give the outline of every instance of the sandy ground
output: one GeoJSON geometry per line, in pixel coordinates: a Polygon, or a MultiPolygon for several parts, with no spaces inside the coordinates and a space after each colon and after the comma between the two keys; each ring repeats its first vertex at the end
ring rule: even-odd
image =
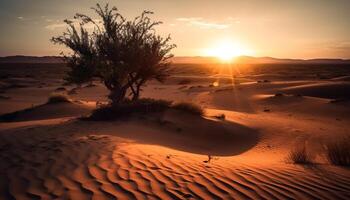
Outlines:
{"type": "Polygon", "coordinates": [[[347,76],[331,76],[326,79],[315,78],[306,73],[304,76],[273,72],[269,73],[241,74],[233,81],[227,74],[215,73],[202,73],[195,70],[185,70],[176,73],[163,84],[151,82],[143,89],[142,97],[165,99],[175,101],[190,101],[202,105],[206,110],[205,118],[201,118],[171,110],[160,114],[106,122],[92,122],[82,121],[76,118],[91,113],[98,101],[105,101],[108,93],[100,83],[82,88],[72,92],[73,86],[62,86],[62,81],[55,76],[45,79],[38,77],[8,77],[1,80],[2,91],[0,100],[1,114],[32,108],[16,118],[14,122],[0,122],[0,199],[350,199],[350,169],[330,165],[325,158],[324,144],[328,141],[349,135],[350,117],[350,103],[344,99],[349,97],[349,80],[347,76]],[[292,148],[305,145],[314,159],[315,165],[294,165],[285,159],[292,148]],[[48,96],[54,91],[68,93],[75,102],[45,105],[48,96]],[[225,120],[220,120],[213,116],[225,114],[225,120]],[[219,83],[218,87],[211,86],[215,82],[219,83]]]}

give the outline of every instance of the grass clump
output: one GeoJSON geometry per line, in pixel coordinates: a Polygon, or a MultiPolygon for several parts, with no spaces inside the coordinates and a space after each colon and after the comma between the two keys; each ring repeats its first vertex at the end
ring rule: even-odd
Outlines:
{"type": "Polygon", "coordinates": [[[187,102],[178,102],[180,103],[176,103],[171,106],[174,109],[187,112],[188,113],[195,115],[202,116],[204,115],[204,109],[201,107],[193,103],[187,102]]]}
{"type": "Polygon", "coordinates": [[[67,95],[63,94],[52,94],[48,99],[47,103],[45,104],[52,104],[63,103],[67,103],[71,102],[70,98],[67,95]]]}
{"type": "Polygon", "coordinates": [[[276,94],[273,96],[277,97],[281,97],[285,95],[282,93],[275,93],[276,94]]]}
{"type": "Polygon", "coordinates": [[[334,165],[341,166],[350,166],[350,137],[346,137],[341,140],[330,142],[327,144],[326,145],[326,156],[329,162],[334,165]]]}
{"type": "Polygon", "coordinates": [[[296,148],[292,149],[287,157],[287,161],[288,161],[294,164],[312,164],[312,160],[310,155],[306,150],[305,146],[298,148],[296,148]]]}
{"type": "Polygon", "coordinates": [[[117,119],[129,116],[132,114],[144,114],[156,112],[160,112],[164,111],[170,107],[171,103],[171,101],[150,99],[144,98],[145,99],[140,99],[136,101],[125,100],[125,101],[120,103],[116,105],[111,105],[103,106],[93,111],[93,112],[90,117],[86,118],[89,120],[101,121],[104,120],[110,120],[117,119]]]}
{"type": "Polygon", "coordinates": [[[225,114],[220,114],[213,117],[216,117],[214,118],[221,120],[225,120],[226,118],[225,114]]]}
{"type": "Polygon", "coordinates": [[[133,114],[147,114],[152,113],[163,112],[169,109],[173,109],[183,111],[195,115],[200,116],[204,115],[204,111],[201,107],[196,105],[197,104],[183,102],[174,104],[170,101],[145,98],[134,101],[126,100],[118,104],[113,105],[111,104],[103,106],[94,110],[90,116],[83,119],[88,120],[101,121],[119,119],[127,117],[133,114]]]}

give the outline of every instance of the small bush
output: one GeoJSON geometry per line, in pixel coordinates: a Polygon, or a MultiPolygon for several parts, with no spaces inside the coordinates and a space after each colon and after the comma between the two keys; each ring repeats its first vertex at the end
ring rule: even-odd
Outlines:
{"type": "Polygon", "coordinates": [[[309,154],[306,150],[305,145],[304,147],[298,148],[294,148],[289,154],[287,158],[287,161],[291,162],[295,164],[311,164],[312,162],[312,160],[309,154]]]}
{"type": "Polygon", "coordinates": [[[280,97],[285,95],[282,93],[277,93],[276,92],[275,97],[280,97]]]}
{"type": "Polygon", "coordinates": [[[71,101],[67,95],[61,94],[54,94],[50,96],[47,102],[47,104],[65,103],[70,102],[71,102],[71,101]]]}
{"type": "Polygon", "coordinates": [[[350,137],[347,137],[347,138],[326,144],[326,156],[329,162],[334,165],[343,166],[350,166],[350,137]]]}
{"type": "Polygon", "coordinates": [[[225,120],[226,117],[225,114],[221,114],[214,116],[214,117],[220,120],[225,120]]]}
{"type": "Polygon", "coordinates": [[[161,112],[169,108],[172,102],[163,100],[145,99],[138,99],[140,100],[134,101],[127,100],[117,105],[111,105],[103,106],[93,111],[92,115],[88,118],[87,119],[100,121],[98,120],[111,120],[129,116],[129,115],[137,113],[143,113],[141,114],[156,112],[161,112]]]}
{"type": "Polygon", "coordinates": [[[203,116],[204,114],[204,112],[203,108],[193,103],[187,102],[179,102],[181,103],[176,103],[172,105],[172,108],[178,110],[179,110],[195,115],[203,116]]]}

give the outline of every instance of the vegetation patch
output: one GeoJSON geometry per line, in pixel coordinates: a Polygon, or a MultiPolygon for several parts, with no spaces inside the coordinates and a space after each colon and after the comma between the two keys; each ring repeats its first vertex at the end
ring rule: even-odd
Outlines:
{"type": "Polygon", "coordinates": [[[180,103],[176,103],[171,106],[174,109],[187,112],[188,113],[195,115],[202,116],[204,115],[204,109],[196,104],[188,102],[178,102],[180,103]]]}
{"type": "Polygon", "coordinates": [[[170,101],[161,100],[147,99],[140,99],[136,101],[134,101],[126,100],[117,104],[113,104],[105,106],[102,106],[102,107],[95,110],[93,112],[88,118],[85,119],[89,120],[100,121],[117,119],[129,116],[132,114],[137,114],[135,113],[144,114],[157,112],[161,112],[164,111],[170,107],[171,103],[170,101]]]}
{"type": "Polygon", "coordinates": [[[350,166],[350,137],[348,137],[332,142],[328,142],[330,143],[326,144],[326,156],[329,162],[334,165],[341,166],[350,166]]]}
{"type": "Polygon", "coordinates": [[[275,97],[281,97],[285,95],[282,93],[277,93],[276,92],[275,97]]]}
{"type": "Polygon", "coordinates": [[[67,95],[63,94],[52,94],[48,99],[47,103],[45,104],[50,104],[65,103],[70,103],[71,101],[69,97],[67,95]]]}
{"type": "Polygon", "coordinates": [[[111,104],[103,106],[93,111],[93,113],[88,117],[82,119],[87,120],[99,121],[112,120],[119,119],[127,117],[133,114],[141,114],[143,115],[152,113],[163,112],[169,109],[173,109],[178,110],[194,115],[200,116],[204,115],[204,111],[201,107],[196,105],[196,104],[184,102],[172,104],[171,101],[164,100],[160,100],[145,98],[137,100],[125,100],[117,104],[111,104]]]}
{"type": "Polygon", "coordinates": [[[226,118],[225,114],[220,114],[213,117],[216,117],[214,118],[221,120],[225,120],[226,118]]]}
{"type": "Polygon", "coordinates": [[[310,155],[307,151],[304,145],[303,147],[295,148],[291,150],[287,157],[287,161],[292,163],[295,164],[311,164],[313,163],[310,155]]]}

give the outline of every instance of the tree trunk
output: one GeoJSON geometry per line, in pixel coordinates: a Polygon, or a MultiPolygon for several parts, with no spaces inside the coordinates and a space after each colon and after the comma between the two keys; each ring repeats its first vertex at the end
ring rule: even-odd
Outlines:
{"type": "Polygon", "coordinates": [[[113,106],[114,105],[117,104],[124,100],[125,100],[125,96],[127,91],[127,87],[123,86],[125,87],[114,87],[114,88],[110,90],[110,93],[108,97],[111,101],[113,106]]]}
{"type": "Polygon", "coordinates": [[[132,101],[133,99],[134,101],[139,99],[141,88],[141,87],[145,82],[145,80],[142,80],[134,85],[136,85],[136,88],[134,88],[135,92],[134,90],[133,95],[132,101]]]}

